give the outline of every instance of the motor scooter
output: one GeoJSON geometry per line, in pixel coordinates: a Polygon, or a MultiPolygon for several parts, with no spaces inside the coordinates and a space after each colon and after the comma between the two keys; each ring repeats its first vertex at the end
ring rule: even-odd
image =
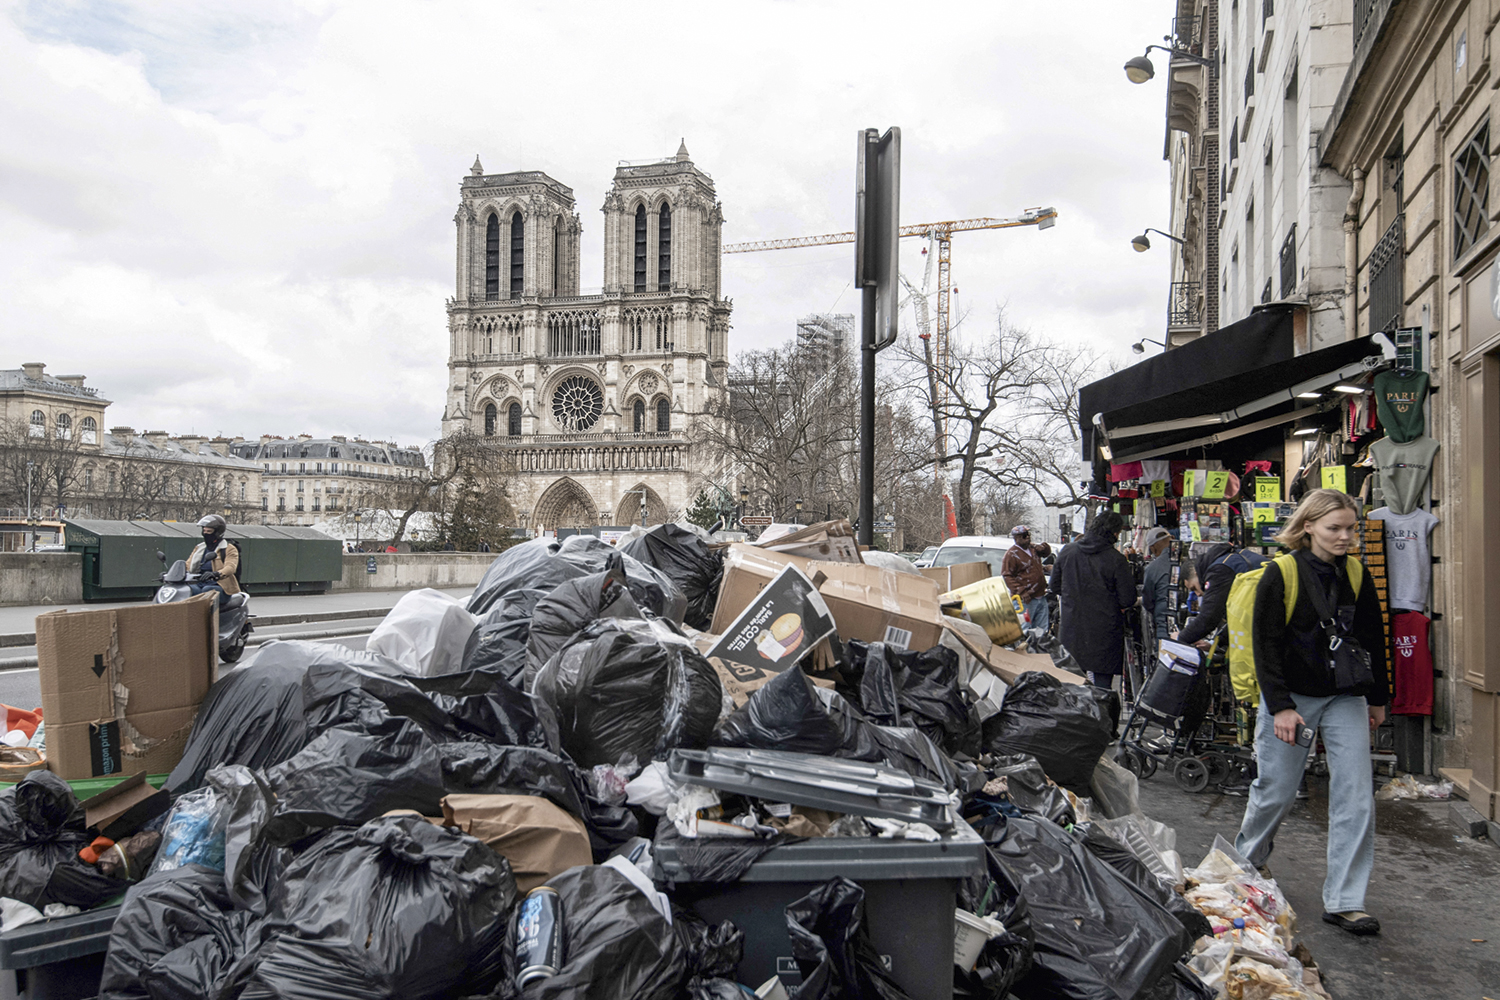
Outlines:
{"type": "MultiPolygon", "coordinates": [[[[241,658],[248,638],[253,629],[252,617],[249,612],[249,599],[247,593],[241,592],[230,596],[219,608],[218,653],[223,662],[234,663],[241,658]]],[[[216,581],[220,576],[213,572],[188,573],[185,560],[178,559],[168,567],[165,553],[159,550],[155,553],[166,569],[159,577],[161,584],[155,598],[155,603],[173,603],[186,600],[193,596],[191,584],[216,581]]]]}

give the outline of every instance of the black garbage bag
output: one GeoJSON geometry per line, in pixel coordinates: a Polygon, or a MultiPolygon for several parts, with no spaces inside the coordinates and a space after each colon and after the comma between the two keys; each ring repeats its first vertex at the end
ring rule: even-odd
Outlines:
{"type": "Polygon", "coordinates": [[[793,954],[804,980],[797,993],[798,1000],[907,1000],[908,995],[895,984],[883,967],[879,953],[870,941],[863,914],[865,893],[861,886],[839,875],[786,907],[786,921],[793,954]]]}
{"type": "Polygon", "coordinates": [[[532,617],[535,606],[548,592],[534,588],[514,591],[500,599],[484,614],[477,616],[476,627],[467,640],[462,669],[465,674],[481,673],[500,676],[512,684],[524,688],[523,678],[532,617]]]}
{"type": "Polygon", "coordinates": [[[85,830],[83,813],[69,785],[51,771],[30,771],[19,782],[0,791],[0,896],[16,899],[38,909],[55,902],[88,909],[125,890],[128,883],[105,875],[79,859],[78,852],[94,839],[85,830]]]}
{"type": "Polygon", "coordinates": [[[597,798],[587,777],[565,757],[535,747],[506,747],[469,743],[449,743],[439,747],[444,787],[448,793],[497,794],[520,794],[541,796],[582,820],[587,827],[596,861],[606,857],[617,846],[638,835],[639,829],[636,815],[626,805],[611,805],[597,798]]]}
{"type": "Polygon", "coordinates": [[[1103,691],[1088,685],[1066,684],[1041,671],[1021,674],[1008,690],[1000,712],[983,723],[983,749],[997,754],[1028,754],[1036,758],[1049,777],[1078,796],[1088,797],[1094,768],[1114,735],[1103,691]]]}
{"type": "Polygon", "coordinates": [[[298,653],[295,643],[272,642],[264,645],[251,662],[228,672],[212,685],[199,708],[187,746],[164,786],[175,796],[204,786],[208,770],[221,765],[240,764],[259,770],[279,763],[298,753],[310,739],[304,720],[302,685],[309,661],[298,653]]]}
{"type": "Polygon", "coordinates": [[[378,818],[356,829],[333,830],[295,860],[285,871],[285,910],[266,922],[248,997],[263,991],[282,1000],[327,1000],[338,997],[416,1000],[484,993],[498,984],[509,916],[518,896],[509,863],[479,840],[410,815],[378,818]]]}
{"type": "Polygon", "coordinates": [[[565,582],[540,600],[534,610],[527,650],[526,680],[528,685],[540,669],[578,632],[591,622],[604,618],[641,619],[642,613],[627,589],[622,557],[617,552],[609,558],[605,571],[565,582]]]}
{"type": "Polygon", "coordinates": [[[152,874],[129,891],[111,928],[100,985],[99,1000],[186,1000],[235,995],[231,987],[245,970],[236,967],[251,944],[251,926],[257,918],[250,911],[235,909],[221,873],[194,864],[152,874]]]}
{"type": "Polygon", "coordinates": [[[799,668],[793,667],[772,678],[720,724],[713,736],[713,745],[792,751],[871,761],[882,761],[913,776],[955,787],[956,772],[952,763],[926,736],[917,730],[879,726],[867,720],[837,692],[816,687],[799,668]]]}
{"type": "Polygon", "coordinates": [[[981,751],[981,725],[977,710],[966,696],[959,677],[959,654],[941,644],[923,652],[902,650],[883,643],[867,643],[852,639],[847,645],[848,671],[858,678],[860,705],[871,721],[884,725],[912,727],[921,731],[948,754],[978,757],[981,751]]]}
{"type": "Polygon", "coordinates": [[[1172,887],[1159,879],[1131,849],[1110,835],[1090,824],[1085,824],[1073,830],[1088,850],[1154,899],[1177,918],[1192,942],[1203,936],[1213,934],[1212,926],[1208,919],[1172,887]]]}
{"type": "Polygon", "coordinates": [[[1015,876],[991,850],[986,848],[986,872],[958,882],[956,898],[958,906],[972,913],[997,919],[1005,926],[1005,932],[986,943],[972,971],[954,968],[954,996],[990,1000],[1005,1000],[1013,986],[1029,972],[1033,960],[1034,938],[1028,909],[1015,876]]]}
{"type": "Polygon", "coordinates": [[[743,931],[731,921],[726,920],[718,924],[709,924],[694,911],[674,904],[672,930],[684,948],[689,975],[696,979],[733,978],[743,957],[745,936],[743,931]]]}
{"type": "Polygon", "coordinates": [[[1011,990],[1021,1000],[1134,1000],[1168,974],[1191,942],[1181,923],[1152,897],[1095,856],[1069,833],[1043,819],[1011,818],[988,841],[1001,862],[1015,876],[1028,907],[1035,944],[1032,969],[1011,990]]]}
{"type": "MultiPolygon", "coordinates": [[[[671,927],[642,892],[620,872],[605,866],[579,866],[558,874],[545,884],[558,892],[564,927],[565,956],[557,974],[530,983],[516,995],[527,999],[546,998],[553,1000],[677,1000],[690,977],[689,954],[671,927]]],[[[513,925],[506,946],[505,985],[513,983],[518,968],[513,925]]]]}
{"type": "MultiPolygon", "coordinates": [[[[544,538],[535,539],[509,548],[495,559],[470,598],[467,609],[476,616],[485,613],[515,590],[533,589],[548,593],[569,580],[603,572],[610,557],[619,551],[601,539],[587,535],[574,535],[560,542],[544,538]]],[[[651,614],[682,625],[687,601],[680,588],[662,572],[629,556],[622,556],[628,587],[639,608],[651,614]]]]}
{"type": "Polygon", "coordinates": [[[641,763],[663,758],[672,748],[706,748],[722,707],[722,686],[713,668],[691,643],[662,623],[636,619],[606,619],[591,623],[573,637],[538,673],[530,691],[540,706],[555,718],[562,748],[581,768],[617,763],[629,753],[641,763]]]}
{"type": "Polygon", "coordinates": [[[1005,777],[1010,800],[1021,810],[1041,816],[1062,827],[1071,826],[1076,820],[1075,812],[1067,796],[1060,787],[1049,781],[1046,773],[1034,757],[1025,754],[1005,755],[994,758],[989,771],[994,777],[1005,777]]]}
{"type": "Polygon", "coordinates": [[[673,522],[652,527],[641,535],[622,544],[619,548],[621,552],[663,572],[681,588],[687,600],[685,623],[696,629],[707,630],[712,621],[723,575],[723,557],[721,552],[711,549],[705,541],[689,529],[673,522]]]}

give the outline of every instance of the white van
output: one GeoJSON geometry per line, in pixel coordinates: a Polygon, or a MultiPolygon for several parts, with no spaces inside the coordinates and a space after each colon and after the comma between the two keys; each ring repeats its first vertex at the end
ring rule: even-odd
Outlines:
{"type": "Polygon", "coordinates": [[[1009,536],[958,536],[942,543],[931,564],[934,568],[983,561],[990,563],[992,577],[1000,577],[1002,563],[1006,550],[1014,544],[1009,536]]]}

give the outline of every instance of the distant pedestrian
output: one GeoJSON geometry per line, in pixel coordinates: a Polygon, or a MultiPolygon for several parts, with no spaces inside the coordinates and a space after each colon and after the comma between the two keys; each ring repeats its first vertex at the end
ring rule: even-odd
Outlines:
{"type": "Polygon", "coordinates": [[[1050,620],[1047,598],[1047,580],[1040,555],[1032,549],[1029,526],[1019,525],[1010,530],[1013,543],[1006,551],[1002,561],[1001,574],[1009,591],[1021,601],[1030,621],[1030,628],[1049,632],[1050,620]]]}
{"type": "Polygon", "coordinates": [[[1280,559],[1267,564],[1256,590],[1252,630],[1256,672],[1261,694],[1255,741],[1258,767],[1235,846],[1252,864],[1261,865],[1269,858],[1277,830],[1295,800],[1309,756],[1313,729],[1321,736],[1329,766],[1327,874],[1323,886],[1324,921],[1356,935],[1378,934],[1380,921],[1364,911],[1366,890],[1373,866],[1375,819],[1369,731],[1385,721],[1388,684],[1384,629],[1377,590],[1362,563],[1350,554],[1360,513],[1352,497],[1332,489],[1315,489],[1305,496],[1275,540],[1293,552],[1296,581],[1285,580],[1280,559]],[[1297,597],[1289,617],[1286,610],[1286,588],[1295,582],[1297,597]]]}
{"type": "Polygon", "coordinates": [[[456,551],[456,547],[452,540],[447,540],[444,544],[441,551],[448,552],[452,552],[456,551]]]}
{"type": "Polygon", "coordinates": [[[490,553],[492,549],[489,543],[485,540],[480,540],[478,547],[478,551],[482,553],[490,553]]]}
{"type": "Polygon", "coordinates": [[[1049,589],[1060,596],[1061,623],[1059,633],[1062,644],[1084,670],[1090,683],[1108,688],[1123,669],[1125,634],[1124,612],[1137,604],[1134,575],[1127,558],[1115,548],[1124,520],[1112,511],[1098,515],[1081,540],[1069,545],[1058,554],[1049,589]]]}
{"type": "Polygon", "coordinates": [[[1143,575],[1142,603],[1146,621],[1151,625],[1151,633],[1148,637],[1148,648],[1152,654],[1146,658],[1148,667],[1155,662],[1155,652],[1161,639],[1170,638],[1170,623],[1169,600],[1171,585],[1170,545],[1172,540],[1171,533],[1165,528],[1157,526],[1147,532],[1143,542],[1149,561],[1143,575]]]}

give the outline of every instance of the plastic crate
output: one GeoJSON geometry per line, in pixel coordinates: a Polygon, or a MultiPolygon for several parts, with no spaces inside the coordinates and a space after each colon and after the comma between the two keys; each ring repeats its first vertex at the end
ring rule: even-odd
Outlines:
{"type": "Polygon", "coordinates": [[[677,884],[672,895],[711,923],[730,919],[745,932],[745,953],[737,972],[740,983],[759,984],[777,974],[788,987],[802,982],[786,930],[785,907],[832,877],[842,875],[860,884],[866,892],[865,921],[873,942],[897,983],[915,1000],[951,1000],[957,881],[986,872],[985,845],[969,826],[960,819],[953,834],[933,843],[869,838],[823,838],[775,848],[756,862],[737,882],[724,884],[687,883],[685,872],[671,846],[659,846],[655,859],[663,874],[677,884]]]}

